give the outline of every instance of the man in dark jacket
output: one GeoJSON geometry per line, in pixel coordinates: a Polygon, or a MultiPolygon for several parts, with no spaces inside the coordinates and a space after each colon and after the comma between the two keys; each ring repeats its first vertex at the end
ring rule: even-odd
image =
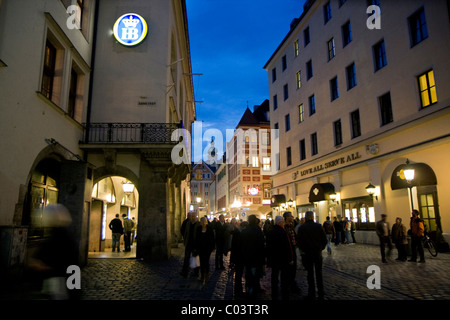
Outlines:
{"type": "Polygon", "coordinates": [[[318,296],[321,301],[324,297],[324,293],[322,271],[322,250],[326,249],[327,239],[323,227],[319,224],[314,222],[314,213],[308,210],[305,214],[305,222],[299,229],[297,237],[297,243],[303,253],[304,264],[307,271],[308,289],[308,298],[315,299],[315,281],[316,279],[317,285],[318,296]],[[314,271],[315,273],[315,279],[314,278],[314,271]]]}
{"type": "Polygon", "coordinates": [[[223,215],[219,215],[219,221],[214,222],[215,240],[216,249],[215,258],[215,266],[216,270],[224,270],[223,256],[225,253],[226,234],[227,224],[225,223],[225,219],[223,215]]]}
{"type": "Polygon", "coordinates": [[[243,262],[245,270],[245,279],[246,293],[249,298],[254,298],[259,287],[259,281],[265,261],[265,244],[264,235],[258,224],[259,221],[255,215],[250,215],[248,219],[249,226],[241,232],[241,245],[243,262]]]}
{"type": "Polygon", "coordinates": [[[284,218],[280,216],[275,216],[275,224],[272,230],[268,233],[267,240],[267,265],[272,269],[271,278],[271,291],[273,300],[278,300],[278,290],[279,276],[281,283],[281,288],[282,300],[288,300],[289,296],[290,280],[292,280],[290,276],[290,266],[294,265],[294,254],[292,245],[288,235],[284,228],[285,222],[284,218]]]}
{"type": "Polygon", "coordinates": [[[120,238],[121,236],[124,232],[122,224],[122,222],[119,218],[119,214],[116,214],[114,219],[110,221],[109,227],[112,232],[112,253],[113,251],[114,253],[117,246],[117,252],[120,252],[120,238]]]}
{"type": "MultiPolygon", "coordinates": [[[[195,237],[196,233],[195,232],[198,225],[197,217],[196,212],[189,212],[186,220],[184,220],[180,229],[180,232],[183,237],[185,249],[185,255],[181,274],[184,278],[188,275],[189,269],[189,261],[192,253],[195,248],[195,237]]],[[[195,274],[198,274],[200,268],[196,268],[194,271],[195,274]]]]}

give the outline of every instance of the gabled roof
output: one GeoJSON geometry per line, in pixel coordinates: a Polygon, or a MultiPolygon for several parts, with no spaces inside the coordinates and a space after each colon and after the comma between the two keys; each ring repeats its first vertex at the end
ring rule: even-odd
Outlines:
{"type": "Polygon", "coordinates": [[[258,125],[259,123],[259,122],[248,107],[247,108],[238,125],[237,126],[237,127],[241,126],[254,125],[258,125]]]}

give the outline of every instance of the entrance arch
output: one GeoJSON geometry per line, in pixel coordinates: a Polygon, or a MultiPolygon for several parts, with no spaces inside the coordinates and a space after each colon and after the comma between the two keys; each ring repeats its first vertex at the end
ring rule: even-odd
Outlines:
{"type": "Polygon", "coordinates": [[[135,258],[137,242],[136,237],[136,232],[138,220],[138,212],[139,194],[134,182],[123,176],[108,176],[99,178],[94,181],[94,186],[92,192],[92,205],[89,223],[89,258],[135,258]],[[134,226],[131,241],[131,252],[124,252],[125,247],[124,240],[125,236],[120,236],[119,250],[112,251],[113,234],[109,227],[110,222],[118,216],[121,222],[125,222],[122,216],[125,214],[128,219],[133,221],[134,226]],[[124,185],[133,186],[133,190],[125,190],[124,185]]]}

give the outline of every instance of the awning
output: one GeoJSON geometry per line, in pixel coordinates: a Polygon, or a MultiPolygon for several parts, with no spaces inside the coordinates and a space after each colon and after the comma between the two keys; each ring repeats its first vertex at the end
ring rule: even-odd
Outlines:
{"type": "Polygon", "coordinates": [[[286,203],[286,198],[284,194],[280,194],[278,195],[272,195],[271,200],[271,207],[277,207],[281,205],[279,204],[286,203]]]}
{"type": "Polygon", "coordinates": [[[408,183],[404,175],[403,171],[408,164],[403,164],[396,167],[393,172],[391,178],[391,189],[395,190],[407,188],[415,186],[421,186],[436,185],[437,181],[436,176],[433,170],[427,164],[423,163],[410,163],[409,167],[415,170],[414,179],[408,183]]]}
{"type": "Polygon", "coordinates": [[[334,194],[335,193],[335,189],[333,184],[329,183],[318,183],[320,184],[315,184],[311,187],[310,191],[309,198],[310,203],[317,202],[325,200],[330,200],[330,194],[334,194]]]}

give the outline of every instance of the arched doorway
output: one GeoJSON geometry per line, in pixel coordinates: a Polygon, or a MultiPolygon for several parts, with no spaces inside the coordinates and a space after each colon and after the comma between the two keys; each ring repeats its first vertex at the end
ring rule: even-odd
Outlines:
{"type": "Polygon", "coordinates": [[[101,179],[95,183],[92,192],[92,205],[89,223],[89,258],[136,258],[137,235],[139,192],[131,181],[124,177],[120,176],[108,176],[101,179]],[[113,235],[109,227],[110,222],[117,217],[124,223],[123,215],[132,221],[134,226],[132,234],[130,238],[131,242],[131,251],[125,253],[125,236],[120,236],[119,250],[112,251],[113,235]]]}
{"type": "Polygon", "coordinates": [[[44,239],[47,233],[47,231],[43,224],[44,219],[43,215],[45,208],[49,205],[58,203],[58,199],[60,183],[60,179],[61,163],[57,160],[53,158],[48,158],[39,162],[31,174],[31,178],[28,187],[28,191],[26,196],[24,210],[22,216],[22,225],[29,226],[28,233],[28,237],[29,241],[38,241],[44,239]]]}

